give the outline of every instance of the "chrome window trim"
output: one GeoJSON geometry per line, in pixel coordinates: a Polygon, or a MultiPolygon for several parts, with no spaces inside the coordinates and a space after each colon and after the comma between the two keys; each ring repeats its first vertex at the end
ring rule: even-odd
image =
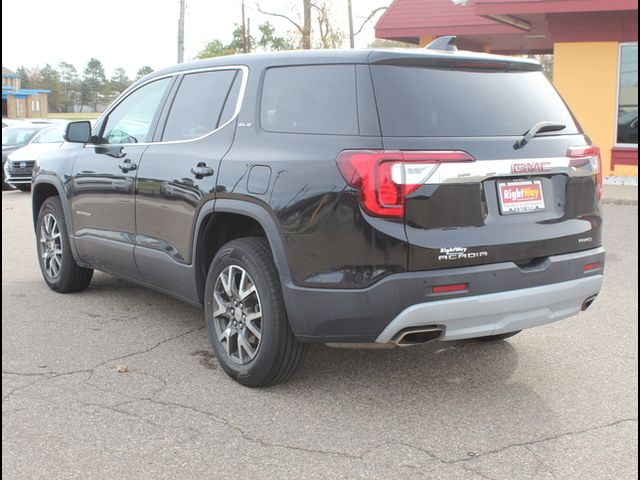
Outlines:
{"type": "Polygon", "coordinates": [[[202,136],[191,139],[183,140],[131,143],[107,144],[85,144],[83,148],[93,148],[103,146],[115,147],[122,146],[137,146],[160,145],[188,143],[198,141],[211,135],[235,121],[239,114],[243,104],[247,81],[248,81],[249,68],[244,65],[227,65],[229,66],[208,67],[174,72],[158,76],[148,80],[142,83],[135,88],[128,92],[119,99],[97,119],[95,124],[98,125],[131,94],[148,84],[161,79],[196,73],[225,70],[239,70],[242,74],[240,89],[234,112],[232,116],[228,121],[202,136]]]}

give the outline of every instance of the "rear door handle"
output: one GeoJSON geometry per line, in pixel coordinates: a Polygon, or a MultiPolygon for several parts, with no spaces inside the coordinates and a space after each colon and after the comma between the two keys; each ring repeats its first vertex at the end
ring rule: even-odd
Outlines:
{"type": "Polygon", "coordinates": [[[191,168],[191,172],[196,178],[200,178],[213,175],[214,171],[211,167],[206,166],[206,164],[202,162],[197,165],[198,166],[191,168]]]}
{"type": "Polygon", "coordinates": [[[125,173],[132,171],[137,169],[137,166],[134,162],[133,164],[130,159],[125,159],[125,160],[117,166],[125,173]]]}

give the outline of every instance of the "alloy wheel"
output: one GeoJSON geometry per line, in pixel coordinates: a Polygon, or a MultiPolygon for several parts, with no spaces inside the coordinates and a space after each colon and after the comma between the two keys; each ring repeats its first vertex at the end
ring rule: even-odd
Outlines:
{"type": "Polygon", "coordinates": [[[248,272],[238,265],[230,265],[221,272],[216,280],[213,296],[214,306],[214,324],[218,340],[231,360],[239,364],[244,365],[252,361],[257,354],[261,343],[262,333],[262,312],[260,298],[255,284],[248,272]]]}
{"type": "Polygon", "coordinates": [[[40,253],[44,268],[48,276],[53,279],[59,276],[61,270],[62,262],[63,248],[61,234],[57,220],[53,214],[47,213],[43,219],[40,228],[40,253]]]}

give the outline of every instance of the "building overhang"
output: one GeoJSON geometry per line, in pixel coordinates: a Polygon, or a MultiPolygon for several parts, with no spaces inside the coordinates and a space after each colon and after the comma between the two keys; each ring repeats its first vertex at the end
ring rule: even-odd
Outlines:
{"type": "Polygon", "coordinates": [[[623,0],[455,0],[395,0],[374,27],[378,38],[407,41],[416,44],[420,43],[420,39],[445,35],[457,35],[459,48],[474,50],[489,50],[496,53],[513,54],[520,53],[537,54],[552,53],[555,42],[616,41],[638,41],[638,5],[636,1],[623,0]]]}

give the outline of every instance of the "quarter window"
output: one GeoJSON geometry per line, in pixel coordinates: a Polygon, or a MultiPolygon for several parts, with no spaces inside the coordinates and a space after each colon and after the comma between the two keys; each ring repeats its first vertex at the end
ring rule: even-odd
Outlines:
{"type": "Polygon", "coordinates": [[[632,44],[622,44],[620,52],[619,79],[618,115],[617,125],[617,144],[638,144],[638,43],[632,44]]]}
{"type": "Polygon", "coordinates": [[[240,85],[241,75],[240,70],[217,70],[215,71],[188,74],[184,76],[174,100],[168,117],[162,138],[163,141],[173,141],[188,140],[201,137],[211,132],[229,121],[233,115],[237,100],[237,90],[236,85],[240,85]],[[234,89],[230,88],[234,83],[234,89]]]}
{"type": "Polygon", "coordinates": [[[150,129],[163,97],[170,83],[171,78],[164,78],[141,87],[128,96],[109,114],[104,130],[101,143],[112,144],[142,143],[149,141],[151,134],[150,129]]]}
{"type": "Polygon", "coordinates": [[[320,66],[273,67],[267,71],[264,82],[261,109],[261,125],[264,130],[274,132],[349,135],[358,135],[358,130],[355,79],[355,65],[322,65],[320,66]]]}

